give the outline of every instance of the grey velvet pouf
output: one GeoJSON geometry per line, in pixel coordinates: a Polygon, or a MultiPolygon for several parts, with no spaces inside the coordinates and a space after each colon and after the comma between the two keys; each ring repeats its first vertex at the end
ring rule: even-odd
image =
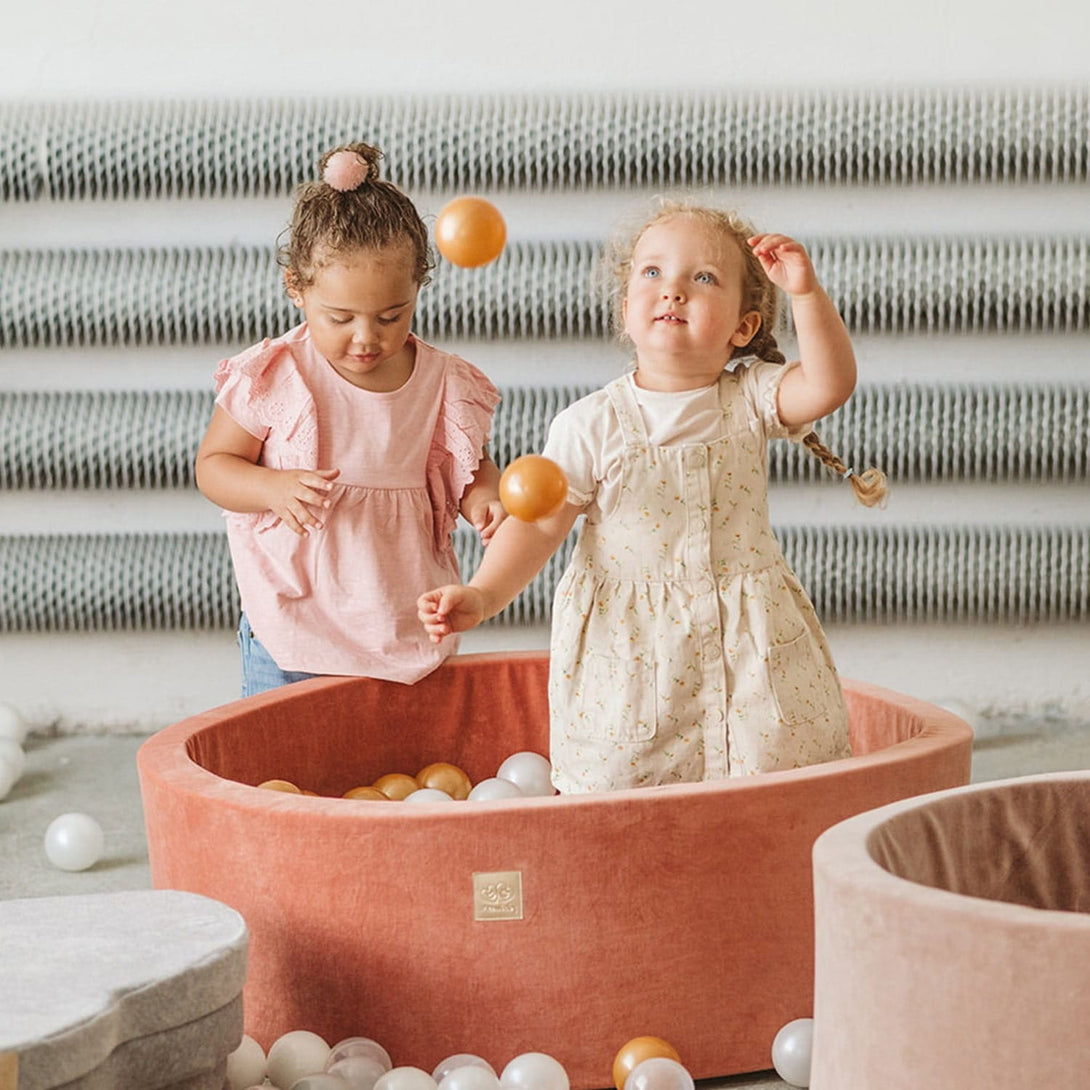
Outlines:
{"type": "Polygon", "coordinates": [[[192,893],[158,890],[0,901],[0,1090],[221,1090],[227,1057],[242,1037],[242,990],[245,979],[248,932],[241,915],[220,902],[192,893]]]}

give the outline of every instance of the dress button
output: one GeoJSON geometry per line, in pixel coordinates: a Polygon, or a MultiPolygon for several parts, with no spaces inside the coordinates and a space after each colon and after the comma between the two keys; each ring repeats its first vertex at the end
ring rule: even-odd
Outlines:
{"type": "Polygon", "coordinates": [[[712,591],[712,584],[707,580],[701,580],[697,581],[695,588],[696,592],[700,594],[706,594],[712,591]]]}

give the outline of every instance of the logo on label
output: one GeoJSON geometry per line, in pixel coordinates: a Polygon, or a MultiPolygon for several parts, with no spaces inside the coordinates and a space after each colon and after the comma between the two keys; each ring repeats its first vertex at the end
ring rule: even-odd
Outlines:
{"type": "Polygon", "coordinates": [[[473,886],[474,920],[519,920],[523,918],[521,871],[506,871],[502,872],[473,872],[473,886]]]}

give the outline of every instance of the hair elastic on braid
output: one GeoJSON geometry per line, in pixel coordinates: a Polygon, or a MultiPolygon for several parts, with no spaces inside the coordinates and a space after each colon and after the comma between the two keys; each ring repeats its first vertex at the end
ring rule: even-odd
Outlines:
{"type": "Polygon", "coordinates": [[[879,469],[871,467],[858,474],[853,468],[845,466],[841,460],[827,447],[822,443],[816,432],[811,431],[802,440],[803,445],[826,466],[838,474],[851,485],[857,500],[867,508],[882,504],[888,495],[888,487],[886,475],[879,469]]]}

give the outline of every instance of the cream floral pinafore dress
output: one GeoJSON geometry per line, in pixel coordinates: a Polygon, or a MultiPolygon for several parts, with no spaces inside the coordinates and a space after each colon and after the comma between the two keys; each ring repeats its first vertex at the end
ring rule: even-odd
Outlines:
{"type": "Polygon", "coordinates": [[[719,379],[723,437],[709,444],[650,446],[638,404],[626,377],[604,388],[624,437],[620,495],[612,510],[586,519],[571,562],[556,592],[552,626],[550,683],[551,755],[557,789],[570,793],[719,778],[804,766],[850,755],[846,709],[831,654],[809,598],[786,563],[769,524],[767,509],[767,427],[741,389],[743,367],[719,379]]]}

